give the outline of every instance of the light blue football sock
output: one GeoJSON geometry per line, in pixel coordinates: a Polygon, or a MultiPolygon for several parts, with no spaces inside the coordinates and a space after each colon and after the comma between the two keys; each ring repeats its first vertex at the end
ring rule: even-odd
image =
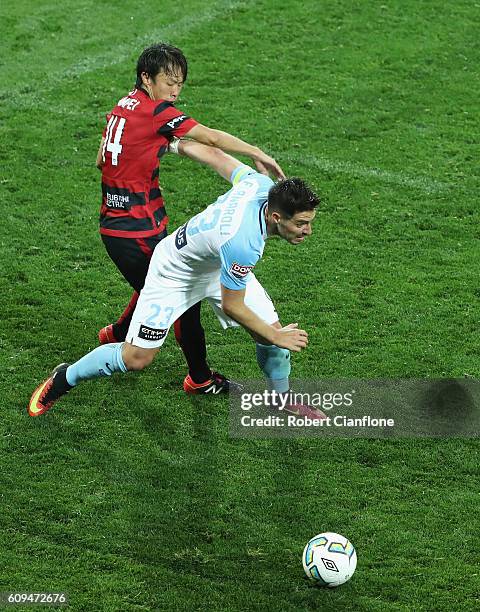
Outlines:
{"type": "Polygon", "coordinates": [[[81,381],[103,376],[109,376],[115,372],[126,372],[127,370],[122,358],[122,349],[123,343],[113,343],[100,346],[84,356],[76,362],[68,367],[66,371],[66,378],[69,385],[73,386],[77,385],[81,381]]]}
{"type": "Polygon", "coordinates": [[[286,349],[280,348],[274,345],[265,345],[257,343],[256,350],[257,362],[264,373],[270,390],[274,390],[280,393],[285,393],[289,391],[289,377],[291,369],[290,356],[290,351],[286,349]]]}

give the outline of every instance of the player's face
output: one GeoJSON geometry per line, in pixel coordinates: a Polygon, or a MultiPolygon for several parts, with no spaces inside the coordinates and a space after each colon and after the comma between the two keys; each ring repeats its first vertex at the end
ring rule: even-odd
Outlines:
{"type": "Polygon", "coordinates": [[[143,73],[142,78],[145,87],[153,100],[165,100],[174,103],[177,99],[180,93],[184,83],[182,73],[174,71],[170,73],[161,72],[153,78],[143,73]]]}
{"type": "Polygon", "coordinates": [[[275,213],[273,214],[279,218],[276,218],[278,234],[280,236],[292,244],[299,244],[304,241],[306,237],[312,234],[312,223],[316,213],[314,209],[313,211],[304,211],[296,214],[290,218],[285,218],[275,213]]]}

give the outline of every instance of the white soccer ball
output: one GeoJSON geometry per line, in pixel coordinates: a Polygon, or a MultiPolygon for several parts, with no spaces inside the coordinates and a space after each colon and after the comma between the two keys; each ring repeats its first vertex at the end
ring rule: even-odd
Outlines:
{"type": "Polygon", "coordinates": [[[302,559],[304,571],[309,579],[321,586],[336,587],[348,581],[354,573],[357,563],[357,557],[355,549],[350,541],[342,535],[330,532],[326,532],[317,535],[309,540],[304,549],[302,559]]]}

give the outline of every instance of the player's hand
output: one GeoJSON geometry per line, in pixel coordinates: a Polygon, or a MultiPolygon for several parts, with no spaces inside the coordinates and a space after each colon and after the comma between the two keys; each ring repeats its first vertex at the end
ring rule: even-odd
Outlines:
{"type": "Polygon", "coordinates": [[[257,160],[256,162],[255,160],[255,165],[258,172],[264,175],[269,176],[269,173],[267,169],[263,163],[257,160]]]}
{"type": "Polygon", "coordinates": [[[275,345],[293,351],[298,352],[305,348],[308,344],[308,336],[307,332],[298,328],[298,324],[294,323],[283,327],[283,328],[277,330],[275,345]]]}
{"type": "Polygon", "coordinates": [[[260,155],[254,160],[257,170],[261,173],[268,176],[271,173],[274,177],[282,180],[286,178],[284,172],[275,160],[261,151],[260,150],[260,155]]]}

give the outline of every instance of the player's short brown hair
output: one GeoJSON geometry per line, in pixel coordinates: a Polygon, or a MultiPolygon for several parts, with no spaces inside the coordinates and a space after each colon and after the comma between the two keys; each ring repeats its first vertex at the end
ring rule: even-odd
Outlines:
{"type": "Polygon", "coordinates": [[[293,217],[296,213],[314,210],[320,202],[319,198],[302,179],[294,177],[277,182],[271,189],[268,194],[268,207],[269,211],[276,211],[289,218],[293,217]]]}

